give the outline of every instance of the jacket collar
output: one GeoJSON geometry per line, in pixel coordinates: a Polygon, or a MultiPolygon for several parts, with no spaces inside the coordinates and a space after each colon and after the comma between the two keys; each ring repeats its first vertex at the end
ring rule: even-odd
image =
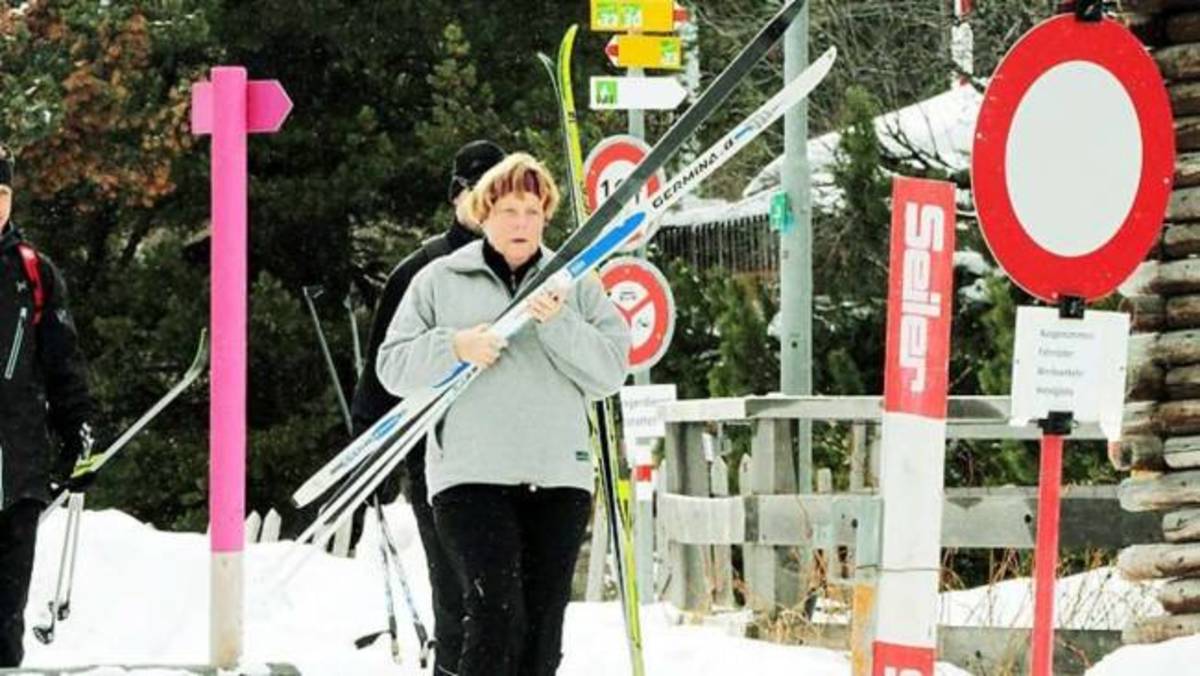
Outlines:
{"type": "Polygon", "coordinates": [[[24,239],[19,229],[11,219],[0,234],[0,252],[6,252],[18,244],[24,239]]]}
{"type": "MultiPolygon", "coordinates": [[[[447,268],[457,273],[467,273],[486,272],[490,274],[490,269],[483,257],[483,239],[481,238],[448,255],[445,260],[447,268]]],[[[542,254],[534,267],[534,271],[540,271],[554,255],[554,251],[542,244],[541,249],[542,254]]]]}

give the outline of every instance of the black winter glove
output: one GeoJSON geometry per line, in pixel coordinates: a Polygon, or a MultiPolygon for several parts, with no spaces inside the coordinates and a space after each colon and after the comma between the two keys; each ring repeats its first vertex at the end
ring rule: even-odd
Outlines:
{"type": "Polygon", "coordinates": [[[94,447],[94,437],[91,426],[87,423],[82,423],[74,433],[68,434],[62,439],[59,459],[54,472],[54,488],[69,490],[73,492],[83,492],[92,484],[96,475],[87,464],[94,447]]]}

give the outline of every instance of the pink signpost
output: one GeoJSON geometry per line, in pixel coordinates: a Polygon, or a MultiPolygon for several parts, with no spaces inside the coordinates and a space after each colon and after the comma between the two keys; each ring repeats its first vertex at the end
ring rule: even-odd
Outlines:
{"type": "Polygon", "coordinates": [[[242,654],[243,569],[245,482],[247,349],[247,134],[278,132],[293,105],[278,81],[249,81],[243,67],[213,67],[210,82],[197,82],[192,89],[191,121],[193,133],[211,135],[211,323],[212,345],[210,414],[210,532],[212,559],[210,578],[210,658],[215,667],[235,667],[242,654]]]}

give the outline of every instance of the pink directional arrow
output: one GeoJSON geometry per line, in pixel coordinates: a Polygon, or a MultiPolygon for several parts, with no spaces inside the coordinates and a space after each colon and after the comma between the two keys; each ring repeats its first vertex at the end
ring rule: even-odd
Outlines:
{"type": "Polygon", "coordinates": [[[279,131],[293,105],[278,81],[249,81],[243,67],[213,67],[211,81],[193,85],[191,119],[194,134],[211,134],[211,336],[212,346],[210,414],[210,543],[212,554],[212,591],[211,654],[216,666],[235,666],[241,654],[242,552],[244,547],[247,349],[247,133],[279,131]]]}

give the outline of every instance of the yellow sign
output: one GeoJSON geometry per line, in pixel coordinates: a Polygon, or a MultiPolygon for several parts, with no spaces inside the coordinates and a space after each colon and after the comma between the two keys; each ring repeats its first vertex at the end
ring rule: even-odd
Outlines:
{"type": "Polygon", "coordinates": [[[621,32],[632,31],[670,33],[674,30],[674,0],[590,0],[591,16],[590,28],[594,31],[621,32]]]}
{"type": "Polygon", "coordinates": [[[677,37],[630,35],[617,35],[612,38],[608,44],[606,51],[612,64],[618,67],[678,70],[682,69],[681,39],[677,37]]]}

